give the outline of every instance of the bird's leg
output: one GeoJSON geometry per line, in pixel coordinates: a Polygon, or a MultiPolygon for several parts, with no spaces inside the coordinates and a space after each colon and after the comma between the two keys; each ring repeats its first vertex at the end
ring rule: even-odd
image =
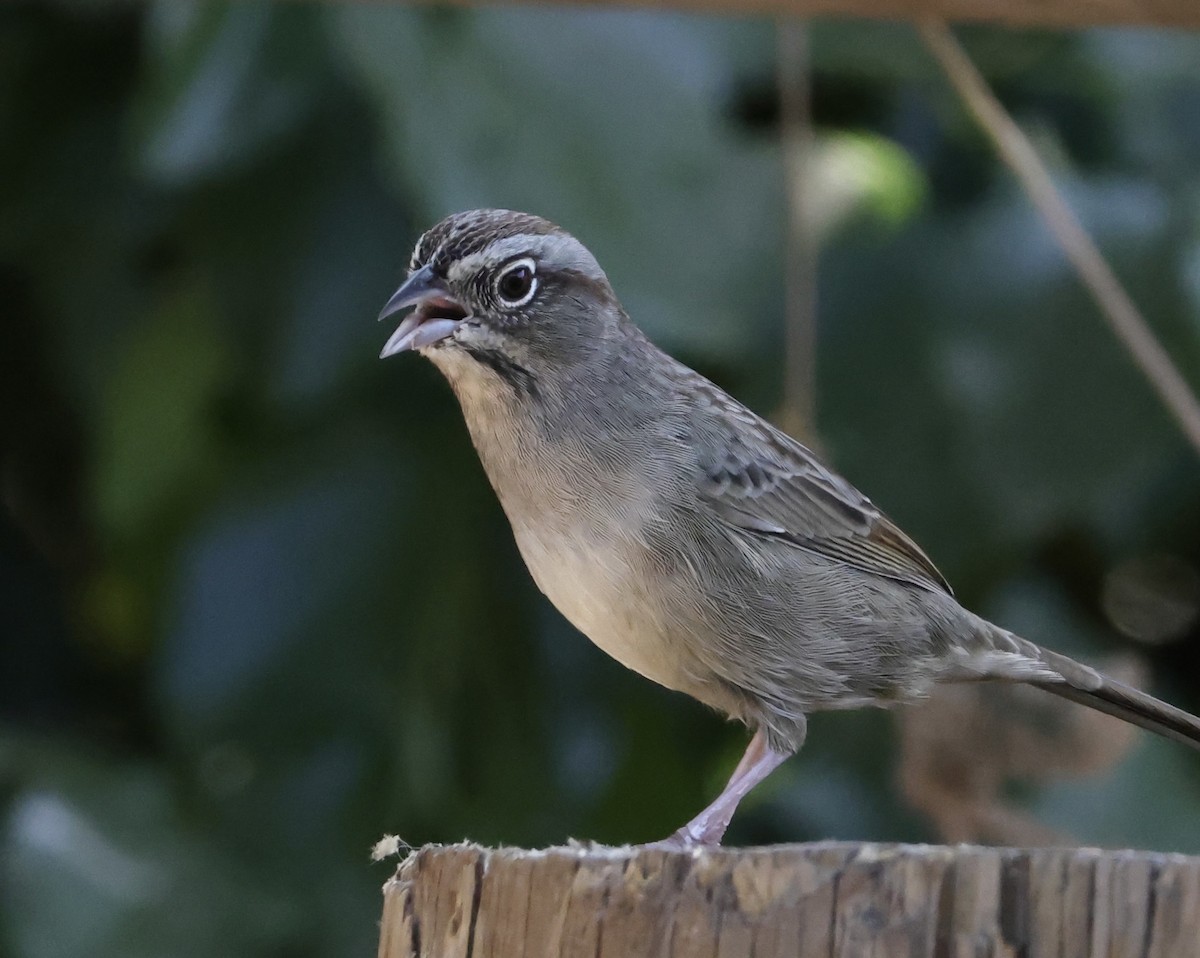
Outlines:
{"type": "Polygon", "coordinates": [[[764,730],[760,727],[754,735],[725,788],[713,802],[672,836],[658,845],[666,847],[718,846],[741,799],[793,753],[773,750],[769,745],[764,730]]]}

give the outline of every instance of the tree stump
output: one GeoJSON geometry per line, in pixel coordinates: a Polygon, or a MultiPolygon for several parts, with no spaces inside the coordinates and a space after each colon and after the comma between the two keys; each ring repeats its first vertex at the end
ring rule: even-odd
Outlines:
{"type": "Polygon", "coordinates": [[[409,855],[386,886],[379,958],[702,958],[950,958],[984,956],[1035,958],[1200,958],[1200,858],[1153,853],[1083,849],[1024,849],[822,843],[688,852],[581,846],[532,851],[463,845],[426,847],[409,855]]]}

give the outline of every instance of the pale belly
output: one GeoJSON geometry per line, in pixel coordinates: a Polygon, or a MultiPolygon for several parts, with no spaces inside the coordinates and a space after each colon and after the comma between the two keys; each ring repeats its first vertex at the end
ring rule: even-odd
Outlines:
{"type": "Polygon", "coordinates": [[[695,681],[686,668],[687,654],[679,645],[687,638],[676,634],[645,594],[643,572],[625,563],[605,564],[597,560],[600,555],[615,555],[615,549],[588,549],[585,536],[560,536],[547,543],[544,529],[541,535],[514,529],[519,549],[538,587],[572,625],[618,662],[649,679],[671,689],[688,691],[695,681]]]}

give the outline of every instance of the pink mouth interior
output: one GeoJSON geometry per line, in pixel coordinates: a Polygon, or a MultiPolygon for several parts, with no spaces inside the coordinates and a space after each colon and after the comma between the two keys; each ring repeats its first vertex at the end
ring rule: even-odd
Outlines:
{"type": "Polygon", "coordinates": [[[465,319],[468,313],[462,306],[453,300],[443,297],[432,297],[421,302],[413,314],[418,317],[421,324],[435,320],[447,320],[455,322],[465,319]]]}

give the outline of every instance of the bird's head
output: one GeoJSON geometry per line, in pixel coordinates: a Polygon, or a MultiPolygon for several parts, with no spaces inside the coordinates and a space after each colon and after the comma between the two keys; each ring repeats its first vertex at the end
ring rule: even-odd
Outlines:
{"type": "Polygon", "coordinates": [[[380,356],[385,357],[408,350],[419,350],[445,371],[462,370],[468,358],[500,374],[527,375],[543,366],[567,367],[585,359],[620,323],[620,310],[607,279],[591,253],[574,237],[541,217],[505,210],[475,210],[451,215],[426,232],[416,244],[407,278],[387,303],[378,318],[385,319],[411,309],[388,340],[380,356]]]}

